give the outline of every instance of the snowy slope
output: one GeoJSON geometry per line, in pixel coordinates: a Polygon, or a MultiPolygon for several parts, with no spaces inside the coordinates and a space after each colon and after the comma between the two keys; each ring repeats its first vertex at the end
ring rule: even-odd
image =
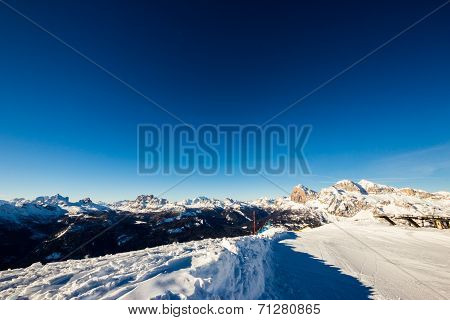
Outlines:
{"type": "Polygon", "coordinates": [[[52,207],[36,205],[21,199],[20,200],[6,201],[0,201],[0,223],[20,223],[23,221],[27,221],[31,220],[36,221],[47,221],[56,218],[61,215],[65,214],[65,211],[59,209],[59,207],[52,207]]]}
{"type": "Polygon", "coordinates": [[[425,229],[417,229],[401,227],[395,228],[374,222],[370,212],[363,212],[352,218],[340,218],[334,223],[301,232],[297,238],[285,241],[294,251],[309,254],[329,265],[339,268],[343,273],[358,279],[366,286],[374,289],[372,296],[377,299],[450,299],[450,234],[447,230],[425,229]]]}
{"type": "Polygon", "coordinates": [[[163,298],[202,299],[256,299],[264,292],[267,253],[270,247],[270,240],[264,236],[207,240],[170,245],[132,252],[80,260],[71,260],[43,265],[37,263],[27,268],[4,271],[0,272],[0,299],[159,299],[163,298]]]}
{"type": "Polygon", "coordinates": [[[297,232],[286,232],[272,236],[255,236],[197,241],[95,258],[71,260],[43,265],[38,263],[24,269],[0,271],[0,299],[324,299],[445,299],[450,297],[450,282],[448,253],[450,249],[450,234],[442,230],[431,229],[393,228],[375,222],[369,211],[350,218],[337,217],[335,222],[321,227],[297,232]]]}

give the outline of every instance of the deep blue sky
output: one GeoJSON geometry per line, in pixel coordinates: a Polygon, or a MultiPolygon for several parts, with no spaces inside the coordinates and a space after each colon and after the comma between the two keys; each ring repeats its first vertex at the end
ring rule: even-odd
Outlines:
{"type": "MultiPolygon", "coordinates": [[[[6,1],[11,5],[187,122],[193,125],[231,123],[243,124],[263,122],[440,5],[445,1],[262,1],[258,2],[228,1],[6,1]]],[[[174,119],[0,3],[0,199],[60,193],[76,198],[90,196],[97,200],[132,198],[141,193],[158,194],[180,180],[180,176],[137,176],[136,171],[136,126],[140,123],[177,123],[174,119]]],[[[276,176],[273,180],[289,191],[294,184],[302,183],[318,189],[343,178],[358,180],[364,178],[398,186],[412,186],[433,191],[450,188],[450,4],[275,120],[276,124],[313,124],[313,131],[305,150],[313,176],[276,176]]],[[[281,191],[260,177],[220,176],[212,177],[193,176],[164,196],[174,200],[203,194],[220,198],[228,196],[241,199],[282,195],[281,191]]]]}

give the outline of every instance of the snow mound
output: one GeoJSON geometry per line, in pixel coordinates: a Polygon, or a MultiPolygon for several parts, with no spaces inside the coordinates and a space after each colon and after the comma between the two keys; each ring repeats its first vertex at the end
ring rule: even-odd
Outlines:
{"type": "Polygon", "coordinates": [[[43,265],[36,263],[27,268],[4,271],[0,272],[0,299],[174,299],[256,299],[264,292],[266,268],[266,257],[270,247],[271,239],[266,235],[236,238],[214,239],[175,244],[137,251],[80,260],[71,260],[43,265]]]}

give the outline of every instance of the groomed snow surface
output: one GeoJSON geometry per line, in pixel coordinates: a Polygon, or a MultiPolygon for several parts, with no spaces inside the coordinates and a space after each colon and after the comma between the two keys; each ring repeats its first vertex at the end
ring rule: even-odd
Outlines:
{"type": "Polygon", "coordinates": [[[207,240],[170,245],[132,252],[80,260],[72,260],[44,265],[36,264],[24,269],[9,270],[0,272],[0,299],[372,299],[450,299],[450,256],[450,233],[444,230],[430,229],[415,229],[404,227],[392,227],[373,221],[370,215],[362,213],[350,219],[342,218],[322,227],[295,232],[275,232],[271,230],[262,235],[236,238],[207,240]]]}
{"type": "MultiPolygon", "coordinates": [[[[371,289],[371,298],[376,299],[450,299],[450,232],[446,230],[440,230],[428,228],[417,229],[406,227],[394,227],[375,222],[370,212],[362,212],[349,219],[337,218],[334,222],[315,229],[310,229],[300,233],[297,238],[284,241],[285,245],[297,252],[304,252],[327,264],[338,268],[344,273],[358,280],[366,287],[371,289]]],[[[320,293],[311,295],[316,299],[322,297],[320,293]]],[[[320,286],[317,273],[314,281],[320,286]]],[[[340,288],[340,282],[336,281],[335,288],[340,288]]],[[[306,293],[309,288],[304,288],[306,293]]]]}

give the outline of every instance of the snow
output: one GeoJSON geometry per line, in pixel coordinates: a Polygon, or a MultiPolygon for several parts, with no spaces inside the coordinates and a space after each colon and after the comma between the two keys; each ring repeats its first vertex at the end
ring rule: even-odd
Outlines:
{"type": "Polygon", "coordinates": [[[444,191],[438,191],[440,192],[436,192],[435,194],[440,195],[440,196],[450,198],[450,192],[444,191]]]}
{"type": "Polygon", "coordinates": [[[184,228],[183,227],[181,228],[168,229],[167,232],[170,234],[175,234],[183,232],[184,228]]]}
{"type": "Polygon", "coordinates": [[[6,201],[2,201],[0,204],[0,222],[5,221],[9,223],[19,223],[23,220],[30,220],[47,221],[54,218],[66,213],[58,207],[54,207],[40,206],[27,200],[21,199],[16,202],[14,200],[10,202],[6,201]]]}
{"type": "Polygon", "coordinates": [[[96,204],[92,202],[90,198],[86,198],[81,200],[77,202],[70,202],[68,197],[60,196],[62,195],[58,194],[53,196],[44,196],[38,197],[34,200],[30,202],[36,205],[41,206],[53,206],[74,215],[81,213],[97,211],[109,211],[108,207],[100,204],[96,204]]]}
{"type": "Polygon", "coordinates": [[[46,257],[46,260],[50,261],[57,260],[60,258],[61,258],[61,253],[57,252],[55,252],[51,254],[46,257]]]}
{"type": "Polygon", "coordinates": [[[282,197],[274,199],[270,199],[265,197],[266,198],[261,198],[251,202],[250,201],[250,205],[270,211],[277,210],[287,210],[298,211],[306,209],[306,206],[303,204],[295,202],[291,200],[287,197],[282,197]]]}
{"type": "Polygon", "coordinates": [[[296,189],[300,189],[304,191],[303,192],[307,195],[315,195],[317,192],[301,184],[295,185],[294,190],[296,189]]]}
{"type": "Polygon", "coordinates": [[[157,197],[153,195],[140,195],[134,200],[123,200],[107,205],[112,209],[120,211],[124,211],[137,213],[148,212],[158,212],[171,210],[174,211],[184,211],[184,208],[174,203],[172,203],[165,199],[157,197]]]}
{"type": "MultiPolygon", "coordinates": [[[[241,214],[241,210],[250,208],[267,210],[271,211],[280,210],[291,210],[298,211],[306,208],[304,205],[290,200],[287,196],[274,199],[262,198],[248,202],[235,200],[228,198],[222,200],[211,198],[204,196],[197,197],[193,199],[187,199],[176,202],[170,202],[165,199],[159,199],[153,196],[140,196],[135,200],[126,200],[114,203],[108,206],[112,209],[129,212],[142,213],[166,212],[168,211],[177,213],[181,215],[190,214],[194,212],[201,212],[201,210],[212,210],[216,209],[231,210],[241,214]],[[150,197],[152,201],[143,202],[141,197],[150,197]]],[[[308,189],[308,194],[312,194],[316,192],[308,189]]]]}
{"type": "Polygon", "coordinates": [[[421,190],[408,188],[395,188],[364,180],[355,183],[349,180],[341,180],[332,186],[324,188],[317,193],[300,184],[293,189],[300,188],[309,196],[305,203],[292,202],[288,197],[274,199],[262,198],[249,202],[239,201],[227,198],[223,200],[213,199],[203,196],[177,202],[173,202],[150,195],[140,195],[134,200],[124,200],[110,204],[94,203],[88,198],[75,202],[70,202],[68,197],[64,197],[60,195],[39,197],[34,200],[16,199],[9,201],[0,200],[0,220],[6,220],[10,222],[18,222],[23,219],[50,219],[64,214],[73,215],[89,214],[113,210],[137,213],[148,213],[169,212],[180,217],[185,214],[194,215],[205,210],[213,210],[217,209],[233,211],[239,213],[245,210],[261,209],[270,212],[280,211],[305,212],[313,212],[318,216],[323,216],[328,214],[351,216],[368,207],[372,208],[374,213],[392,216],[392,217],[411,216],[422,218],[429,216],[435,216],[450,217],[450,193],[445,191],[433,193],[429,193],[421,190]]]}
{"type": "Polygon", "coordinates": [[[40,196],[33,200],[28,200],[21,198],[17,198],[10,201],[0,201],[0,219],[12,223],[20,223],[24,220],[30,220],[42,222],[67,214],[72,215],[78,215],[84,213],[106,212],[110,210],[109,207],[99,204],[93,203],[89,198],[83,199],[77,202],[70,202],[68,197],[64,197],[58,194],[53,196],[40,196]]]}
{"type": "Polygon", "coordinates": [[[450,199],[445,192],[431,193],[416,189],[405,188],[401,189],[378,184],[365,180],[361,180],[357,185],[349,180],[343,180],[330,187],[324,188],[318,193],[316,197],[305,202],[304,205],[318,213],[350,217],[361,211],[370,209],[372,214],[381,215],[385,215],[397,218],[405,217],[415,217],[421,219],[425,219],[429,217],[450,217],[450,199]]]}
{"type": "Polygon", "coordinates": [[[27,268],[0,272],[0,299],[327,299],[442,299],[450,297],[450,277],[449,270],[450,234],[444,230],[386,226],[376,221],[370,211],[362,211],[350,218],[333,217],[330,224],[313,229],[307,228],[299,232],[287,232],[280,228],[272,228],[257,236],[202,240],[95,258],[51,263],[44,265],[37,263],[27,268]]]}
{"type": "MultiPolygon", "coordinates": [[[[212,239],[171,245],[101,257],[43,264],[35,263],[28,268],[0,271],[0,299],[253,299],[441,299],[450,297],[450,233],[446,230],[427,228],[392,227],[377,220],[373,214],[383,214],[394,218],[415,217],[428,227],[424,221],[430,217],[450,217],[450,192],[431,193],[415,189],[390,187],[363,180],[356,184],[349,180],[343,180],[332,186],[321,190],[303,203],[293,201],[286,197],[274,199],[263,198],[250,202],[210,199],[204,196],[173,203],[150,195],[138,196],[136,200],[126,200],[107,205],[93,203],[89,198],[74,202],[63,196],[39,197],[34,200],[16,199],[9,201],[0,200],[0,221],[10,223],[33,221],[46,221],[65,214],[76,215],[114,210],[139,213],[170,212],[175,216],[162,219],[159,223],[170,223],[186,215],[193,216],[202,211],[220,208],[243,214],[241,209],[258,208],[270,213],[279,211],[303,218],[310,217],[329,224],[313,229],[307,228],[297,233],[271,228],[257,236],[222,239],[212,239]]],[[[58,260],[62,254],[56,251],[45,257],[49,261],[58,260]]],[[[182,232],[186,226],[178,226],[166,231],[174,235],[182,232]]],[[[116,240],[119,246],[132,239],[122,234],[116,240]]],[[[63,236],[72,226],[68,227],[56,234],[56,238],[63,236]]],[[[147,223],[137,219],[136,224],[147,223]]],[[[199,218],[196,224],[205,222],[199,218]]]]}
{"type": "Polygon", "coordinates": [[[120,246],[124,244],[133,238],[130,236],[124,235],[120,235],[117,239],[117,244],[120,246]]]}
{"type": "Polygon", "coordinates": [[[367,191],[369,191],[369,189],[392,189],[391,187],[381,184],[374,183],[374,182],[363,179],[358,182],[358,184],[361,186],[367,191]]]}
{"type": "Polygon", "coordinates": [[[207,240],[162,246],[155,248],[101,257],[44,264],[36,263],[27,268],[4,271],[0,272],[0,299],[160,299],[164,298],[191,299],[255,299],[263,294],[265,282],[265,265],[267,254],[270,248],[270,241],[266,234],[261,236],[207,240]]]}
{"type": "Polygon", "coordinates": [[[450,275],[448,271],[450,267],[450,232],[433,229],[416,229],[400,227],[393,227],[374,222],[370,213],[362,212],[351,219],[338,218],[336,222],[314,229],[310,229],[300,233],[295,239],[286,240],[286,244],[292,247],[294,251],[311,255],[315,258],[323,261],[327,264],[338,268],[345,274],[358,279],[366,286],[373,289],[371,296],[376,299],[450,299],[450,275]]]}

